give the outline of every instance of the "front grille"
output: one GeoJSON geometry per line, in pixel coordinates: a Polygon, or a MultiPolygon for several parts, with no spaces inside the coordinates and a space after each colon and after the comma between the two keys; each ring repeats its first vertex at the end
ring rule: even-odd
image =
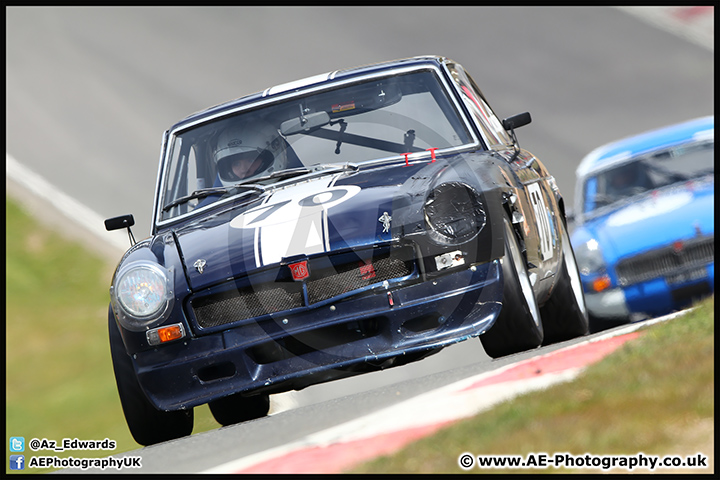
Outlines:
{"type": "Polygon", "coordinates": [[[314,272],[307,284],[309,302],[312,304],[326,300],[344,293],[395,278],[408,276],[412,271],[412,267],[409,262],[389,257],[377,258],[368,264],[361,261],[349,263],[325,270],[314,272]]]}
{"type": "Polygon", "coordinates": [[[234,289],[227,292],[194,299],[192,305],[198,324],[205,329],[263,315],[292,309],[303,306],[302,290],[290,291],[284,288],[262,286],[258,288],[250,287],[238,290],[234,289]]]}
{"type": "MultiPolygon", "coordinates": [[[[414,251],[410,248],[392,249],[387,247],[378,247],[358,252],[348,251],[344,253],[308,259],[309,277],[304,282],[282,281],[268,281],[268,274],[263,281],[253,281],[253,276],[249,277],[250,286],[240,288],[226,284],[217,287],[218,293],[204,293],[196,296],[191,300],[190,304],[198,325],[202,328],[211,328],[265,315],[293,309],[324,301],[349,292],[378,283],[411,275],[414,270],[414,251]]],[[[292,277],[288,266],[280,266],[277,271],[277,278],[287,280],[292,277]]]]}
{"type": "Polygon", "coordinates": [[[665,247],[620,261],[617,265],[616,270],[620,285],[629,285],[669,275],[685,269],[702,267],[714,261],[714,236],[700,239],[694,239],[684,242],[681,248],[676,249],[672,246],[665,247]]]}

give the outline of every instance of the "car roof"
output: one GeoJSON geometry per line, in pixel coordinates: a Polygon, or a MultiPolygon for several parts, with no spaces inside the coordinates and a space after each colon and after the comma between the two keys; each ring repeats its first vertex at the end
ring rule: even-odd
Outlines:
{"type": "Polygon", "coordinates": [[[621,163],[626,160],[651,151],[664,149],[677,145],[707,138],[714,138],[714,115],[710,115],[671,125],[645,132],[603,145],[595,149],[583,158],[576,171],[577,178],[581,178],[603,169],[612,164],[621,163]]]}
{"type": "Polygon", "coordinates": [[[181,128],[186,125],[193,124],[204,119],[221,115],[225,112],[256,101],[268,97],[295,89],[330,81],[336,81],[380,71],[418,65],[431,65],[438,66],[447,61],[446,57],[431,55],[425,55],[354,67],[313,76],[273,86],[262,91],[251,94],[199,111],[189,116],[172,126],[170,130],[181,128]]]}

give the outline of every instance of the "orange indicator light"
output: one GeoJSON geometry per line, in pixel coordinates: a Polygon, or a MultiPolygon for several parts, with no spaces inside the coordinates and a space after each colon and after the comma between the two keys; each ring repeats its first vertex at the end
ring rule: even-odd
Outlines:
{"type": "Polygon", "coordinates": [[[592,287],[594,291],[599,292],[603,291],[611,286],[611,282],[609,277],[605,275],[597,279],[592,282],[592,287]]]}
{"type": "Polygon", "coordinates": [[[158,335],[161,343],[176,340],[182,338],[184,334],[183,330],[180,325],[171,325],[171,326],[160,328],[158,331],[158,335]]]}
{"type": "Polygon", "coordinates": [[[183,338],[186,334],[183,325],[179,323],[177,324],[165,326],[146,331],[146,337],[149,345],[154,346],[183,338]]]}

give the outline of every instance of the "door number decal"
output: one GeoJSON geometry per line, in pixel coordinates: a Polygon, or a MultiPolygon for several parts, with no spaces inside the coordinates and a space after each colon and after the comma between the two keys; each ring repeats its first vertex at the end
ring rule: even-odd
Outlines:
{"type": "Polygon", "coordinates": [[[528,191],[531,203],[533,207],[537,224],[540,240],[541,254],[543,261],[553,257],[552,235],[548,211],[538,183],[534,183],[527,186],[528,191]]]}

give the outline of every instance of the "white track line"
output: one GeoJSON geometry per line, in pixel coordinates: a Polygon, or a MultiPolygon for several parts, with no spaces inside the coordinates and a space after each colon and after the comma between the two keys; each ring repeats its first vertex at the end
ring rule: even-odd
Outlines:
{"type": "Polygon", "coordinates": [[[94,211],[60,190],[42,177],[16,160],[13,156],[6,152],[6,176],[26,188],[33,194],[46,201],[70,219],[103,242],[109,243],[123,252],[129,247],[129,243],[126,231],[109,232],[104,229],[104,219],[94,211]]]}

